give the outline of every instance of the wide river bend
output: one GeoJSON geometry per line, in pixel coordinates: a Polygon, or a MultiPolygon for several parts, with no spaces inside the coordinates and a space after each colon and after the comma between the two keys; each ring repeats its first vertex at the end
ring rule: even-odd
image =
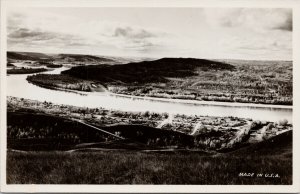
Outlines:
{"type": "MultiPolygon", "coordinates": [[[[286,118],[292,124],[292,106],[260,105],[255,104],[237,103],[207,102],[203,102],[191,100],[162,99],[156,98],[149,98],[129,96],[113,94],[105,92],[81,92],[83,95],[76,93],[54,90],[52,90],[40,87],[27,82],[26,77],[29,75],[9,75],[7,78],[7,96],[10,96],[35,100],[52,102],[53,103],[70,105],[93,108],[100,107],[107,109],[111,109],[132,112],[142,112],[146,111],[162,113],[166,112],[170,114],[200,115],[207,116],[231,116],[245,118],[250,118],[254,120],[271,121],[275,122],[286,118]]],[[[62,71],[68,69],[66,66],[46,73],[53,74],[58,74],[62,71]]]]}

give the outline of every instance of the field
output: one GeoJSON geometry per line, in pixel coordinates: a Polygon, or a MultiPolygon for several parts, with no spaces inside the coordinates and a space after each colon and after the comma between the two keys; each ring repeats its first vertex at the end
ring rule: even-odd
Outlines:
{"type": "Polygon", "coordinates": [[[241,151],[232,152],[223,154],[212,155],[208,155],[204,153],[190,152],[151,152],[123,151],[111,150],[113,151],[63,152],[59,151],[53,152],[24,152],[8,151],[7,157],[7,183],[12,184],[115,184],[210,184],[232,184],[237,185],[241,184],[258,185],[269,184],[273,185],[280,184],[292,184],[292,174],[291,133],[281,135],[272,141],[269,141],[245,148],[241,151]],[[255,173],[254,177],[241,176],[240,173],[255,173]],[[263,173],[263,177],[256,177],[258,173],[263,173]]]}

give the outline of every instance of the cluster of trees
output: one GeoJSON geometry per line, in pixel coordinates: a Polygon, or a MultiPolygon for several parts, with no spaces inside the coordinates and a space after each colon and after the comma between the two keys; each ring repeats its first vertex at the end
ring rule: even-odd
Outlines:
{"type": "MultiPolygon", "coordinates": [[[[102,126],[102,129],[128,139],[131,141],[136,141],[152,147],[167,147],[174,146],[180,148],[198,148],[206,150],[219,150],[233,148],[245,142],[249,139],[251,133],[255,133],[265,127],[265,131],[269,131],[280,126],[285,128],[290,126],[286,120],[282,120],[277,123],[263,123],[259,121],[252,122],[251,126],[242,133],[237,129],[232,128],[219,130],[219,128],[208,128],[204,125],[199,131],[197,135],[191,136],[182,132],[186,127],[186,125],[180,127],[180,132],[178,131],[162,129],[141,125],[124,125],[102,126]]],[[[78,123],[54,116],[40,114],[24,113],[8,112],[8,127],[7,131],[8,143],[11,146],[23,146],[20,144],[24,144],[24,140],[30,140],[34,148],[36,142],[36,148],[42,143],[36,140],[44,140],[44,144],[48,144],[52,141],[52,146],[56,147],[69,145],[70,146],[81,143],[102,142],[110,140],[115,140],[115,138],[107,134],[78,123]]],[[[143,116],[150,116],[152,113],[144,113],[143,116]]],[[[189,120],[194,117],[187,116],[184,118],[189,120]]],[[[98,110],[94,109],[91,109],[92,112],[98,110]]],[[[176,119],[179,119],[180,115],[178,115],[176,119]]],[[[208,122],[213,125],[213,121],[208,122]]],[[[117,114],[121,117],[123,115],[117,114]]],[[[171,126],[173,129],[174,125],[171,126]]]]}
{"type": "Polygon", "coordinates": [[[11,63],[7,62],[7,67],[14,67],[16,66],[11,63]]]}
{"type": "Polygon", "coordinates": [[[46,66],[49,68],[59,68],[63,66],[63,65],[49,64],[46,66]]]}
{"type": "Polygon", "coordinates": [[[63,118],[48,115],[40,114],[26,113],[22,113],[8,112],[8,125],[7,134],[9,139],[54,139],[63,141],[64,140],[71,140],[77,142],[91,142],[95,141],[97,142],[102,141],[107,138],[106,134],[102,133],[97,130],[78,123],[74,121],[67,120],[63,118]]]}
{"type": "Polygon", "coordinates": [[[80,140],[79,136],[75,133],[68,133],[62,132],[58,133],[54,133],[53,128],[49,126],[45,126],[40,128],[36,128],[31,126],[22,126],[24,127],[18,126],[8,125],[7,130],[7,137],[10,139],[50,139],[55,140],[53,139],[60,140],[64,140],[73,141],[73,143],[80,143],[81,140],[80,140]]]}
{"type": "Polygon", "coordinates": [[[47,69],[43,68],[29,68],[21,67],[23,68],[19,68],[7,69],[7,74],[27,74],[34,73],[38,73],[46,71],[48,71],[47,69]]]}
{"type": "Polygon", "coordinates": [[[111,111],[111,115],[110,116],[118,117],[122,118],[139,119],[144,119],[142,118],[149,119],[160,120],[168,117],[168,113],[163,113],[161,114],[154,112],[147,111],[143,112],[135,112],[137,113],[131,112],[115,111],[111,111]]]}
{"type": "MultiPolygon", "coordinates": [[[[154,83],[140,85],[138,84],[127,84],[111,85],[107,88],[112,92],[115,93],[138,96],[144,96],[166,98],[183,99],[198,100],[211,101],[234,102],[251,103],[276,104],[291,105],[293,101],[292,96],[292,80],[288,81],[270,80],[262,81],[258,78],[253,78],[254,76],[250,78],[247,76],[241,78],[231,73],[226,74],[223,72],[227,77],[222,77],[223,75],[216,80],[210,76],[207,78],[213,80],[200,81],[206,78],[201,76],[177,80],[172,80],[163,85],[154,83]]],[[[208,76],[205,73],[204,76],[208,76]]]]}
{"type": "Polygon", "coordinates": [[[43,74],[35,74],[37,75],[32,75],[27,77],[27,80],[32,83],[37,85],[40,86],[52,89],[59,88],[72,90],[87,91],[92,91],[91,83],[87,81],[82,80],[66,75],[61,75],[43,74]]]}

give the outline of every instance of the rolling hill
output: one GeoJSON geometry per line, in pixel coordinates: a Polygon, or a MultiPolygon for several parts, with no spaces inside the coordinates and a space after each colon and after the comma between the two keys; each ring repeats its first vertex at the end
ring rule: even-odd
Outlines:
{"type": "Polygon", "coordinates": [[[87,55],[71,54],[59,54],[55,56],[55,59],[60,61],[61,60],[65,61],[66,62],[83,62],[81,63],[88,62],[107,63],[111,63],[115,61],[113,60],[108,58],[95,56],[91,55],[87,55]]]}
{"type": "Polygon", "coordinates": [[[8,51],[7,53],[7,57],[8,61],[15,60],[22,60],[41,61],[52,61],[68,63],[76,62],[79,63],[100,63],[98,64],[106,63],[110,64],[115,62],[114,60],[109,58],[90,55],[72,54],[49,54],[30,52],[16,52],[8,51]]]}
{"type": "Polygon", "coordinates": [[[45,60],[51,60],[52,58],[51,56],[44,54],[40,53],[24,52],[12,52],[8,51],[7,54],[7,59],[10,60],[30,60],[34,61],[45,60]]]}
{"type": "Polygon", "coordinates": [[[112,82],[116,80],[120,82],[127,83],[131,83],[135,82],[139,83],[160,82],[165,82],[167,81],[166,77],[184,77],[193,76],[197,75],[196,70],[200,69],[204,71],[209,70],[233,70],[236,68],[233,66],[225,63],[202,59],[186,58],[163,58],[158,60],[150,61],[145,61],[141,62],[124,64],[111,66],[94,66],[76,67],[61,73],[66,74],[76,77],[84,79],[101,81],[102,82],[112,82]]]}

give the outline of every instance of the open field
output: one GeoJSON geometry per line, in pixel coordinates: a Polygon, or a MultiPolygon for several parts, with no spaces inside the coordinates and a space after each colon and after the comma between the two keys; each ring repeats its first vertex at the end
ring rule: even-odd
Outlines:
{"type": "Polygon", "coordinates": [[[268,184],[272,185],[281,184],[292,184],[292,164],[291,133],[286,133],[279,136],[275,139],[244,148],[239,151],[222,154],[212,155],[208,155],[204,153],[188,152],[166,152],[162,153],[158,152],[122,151],[107,151],[65,152],[58,151],[54,152],[27,152],[7,151],[7,183],[12,184],[119,184],[224,184],[228,185],[233,184],[237,185],[241,184],[258,185],[268,184]],[[254,173],[255,177],[240,176],[240,173],[254,173]],[[264,177],[256,177],[257,173],[262,173],[264,177]]]}

